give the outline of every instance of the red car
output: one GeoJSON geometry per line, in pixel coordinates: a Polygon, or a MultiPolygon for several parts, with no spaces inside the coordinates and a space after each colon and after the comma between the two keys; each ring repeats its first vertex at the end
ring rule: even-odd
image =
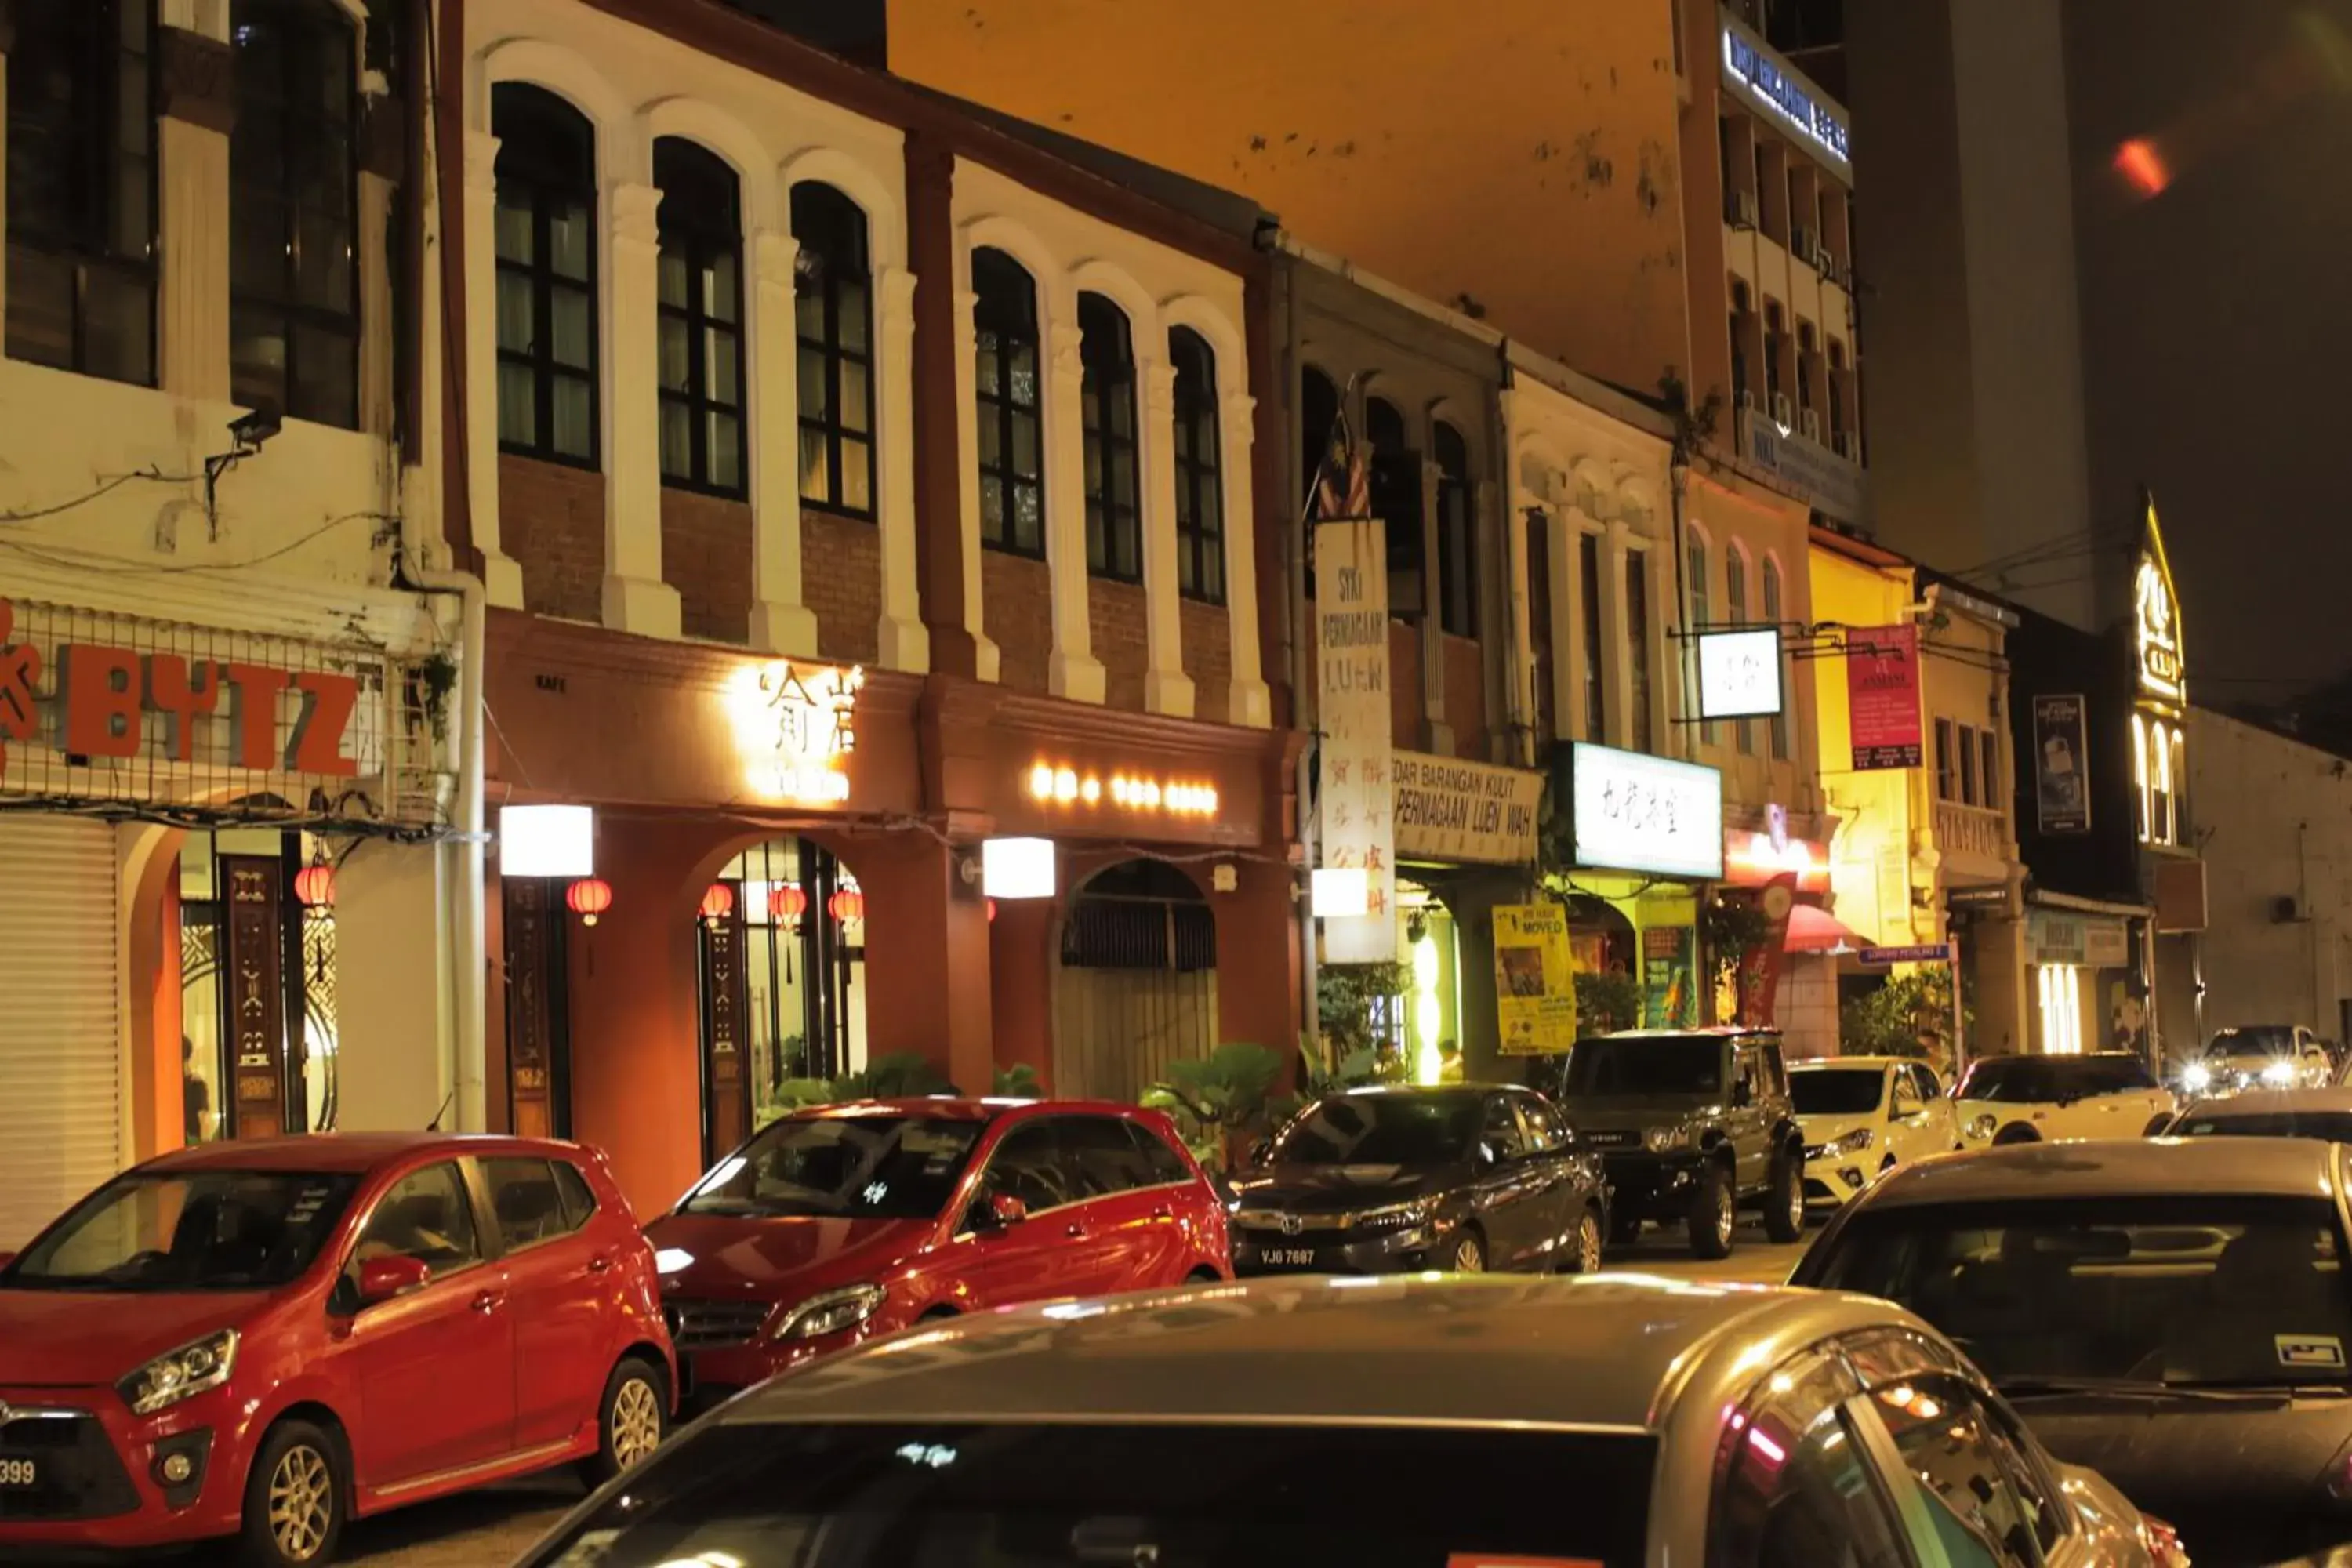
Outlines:
{"type": "Polygon", "coordinates": [[[395,1133],[214,1144],[151,1160],[96,1191],[0,1268],[0,1555],[14,1548],[132,1548],[240,1535],[244,1562],[277,1568],[328,1561],[347,1519],[573,1460],[607,1476],[650,1455],[665,1431],[677,1380],[651,1252],[601,1155],[567,1142],[395,1133]]]}
{"type": "Polygon", "coordinates": [[[650,1225],[670,1328],[696,1397],[707,1400],[859,1341],[924,1320],[1023,1302],[1231,1278],[1226,1212],[1215,1191],[1163,1115],[1118,1103],[919,1099],[829,1107],[775,1121],[711,1170],[673,1212],[650,1225]]]}

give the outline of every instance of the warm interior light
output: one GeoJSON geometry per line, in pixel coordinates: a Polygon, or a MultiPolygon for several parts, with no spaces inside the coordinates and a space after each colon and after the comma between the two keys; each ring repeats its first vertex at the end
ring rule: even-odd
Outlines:
{"type": "Polygon", "coordinates": [[[1369,911],[1370,895],[1369,875],[1364,868],[1328,867],[1314,868],[1311,878],[1311,911],[1316,918],[1337,919],[1362,917],[1369,911]]]}
{"type": "Polygon", "coordinates": [[[1443,1059],[1437,1045],[1443,1021],[1438,988],[1441,976],[1440,958],[1434,936],[1425,931],[1413,944],[1412,960],[1414,988],[1414,1024],[1421,1044],[1416,1064],[1424,1082],[1434,1084],[1442,1074],[1443,1059]]]}
{"type": "Polygon", "coordinates": [[[1055,787],[1055,771],[1048,763],[1039,763],[1031,771],[1029,781],[1030,793],[1034,797],[1042,801],[1052,798],[1055,787]]]}
{"type": "Polygon", "coordinates": [[[503,877],[582,879],[593,876],[593,810],[586,805],[541,805],[502,806],[499,819],[499,870],[503,877]]]}
{"type": "Polygon", "coordinates": [[[1052,840],[1034,837],[990,838],[982,844],[984,896],[1000,900],[1049,899],[1055,895],[1055,851],[1052,840]]]}

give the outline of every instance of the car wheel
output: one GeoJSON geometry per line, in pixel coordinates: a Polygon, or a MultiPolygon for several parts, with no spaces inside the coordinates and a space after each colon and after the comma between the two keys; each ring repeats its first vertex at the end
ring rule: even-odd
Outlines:
{"type": "Polygon", "coordinates": [[[1580,1215],[1572,1237],[1567,1267],[1569,1271],[1579,1274],[1591,1274],[1599,1271],[1603,1261],[1604,1247],[1604,1230],[1600,1215],[1594,1209],[1588,1207],[1580,1215]]]}
{"type": "Polygon", "coordinates": [[[1486,1261],[1482,1240],[1477,1232],[1465,1227],[1459,1232],[1446,1253],[1445,1270],[1458,1273],[1478,1273],[1486,1270],[1486,1261]]]}
{"type": "Polygon", "coordinates": [[[1736,1215],[1730,1173],[1720,1164],[1710,1160],[1701,1170],[1687,1221],[1687,1237],[1690,1253],[1697,1258],[1714,1260],[1727,1258],[1732,1252],[1736,1215]]]}
{"type": "Polygon", "coordinates": [[[1765,1226],[1768,1237],[1775,1243],[1787,1244],[1802,1238],[1805,1224],[1805,1201],[1801,1159],[1785,1154],[1774,1163],[1773,1187],[1767,1200],[1765,1226]]]}
{"type": "Polygon", "coordinates": [[[2040,1134],[2027,1123],[2011,1123],[2000,1129],[1991,1141],[1994,1146],[2007,1146],[2037,1142],[2041,1142],[2040,1134]]]}
{"type": "Polygon", "coordinates": [[[623,1359],[610,1374],[600,1406],[598,1451],[584,1463],[583,1477],[593,1489],[650,1458],[666,1436],[668,1421],[667,1379],[661,1369],[635,1356],[623,1359]]]}
{"type": "Polygon", "coordinates": [[[309,1421],[287,1420],[269,1430],[247,1475],[238,1561],[249,1568],[298,1568],[331,1561],[344,1521],[348,1490],[342,1472],[342,1447],[330,1432],[309,1421]]]}

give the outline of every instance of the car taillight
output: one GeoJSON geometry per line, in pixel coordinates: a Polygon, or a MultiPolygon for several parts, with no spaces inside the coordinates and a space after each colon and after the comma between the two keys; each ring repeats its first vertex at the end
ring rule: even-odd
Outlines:
{"type": "Polygon", "coordinates": [[[2145,1547],[2155,1568],[2189,1568],[2190,1558],[2174,1527],[2152,1515],[2142,1514],[2141,1531],[2145,1547]]]}

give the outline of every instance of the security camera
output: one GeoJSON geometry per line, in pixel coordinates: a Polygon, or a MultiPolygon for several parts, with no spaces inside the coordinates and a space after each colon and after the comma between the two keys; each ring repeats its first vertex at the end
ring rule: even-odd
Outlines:
{"type": "Polygon", "coordinates": [[[282,426],[282,416],[277,409],[260,405],[232,421],[228,427],[232,437],[240,447],[257,448],[278,433],[282,426]]]}

